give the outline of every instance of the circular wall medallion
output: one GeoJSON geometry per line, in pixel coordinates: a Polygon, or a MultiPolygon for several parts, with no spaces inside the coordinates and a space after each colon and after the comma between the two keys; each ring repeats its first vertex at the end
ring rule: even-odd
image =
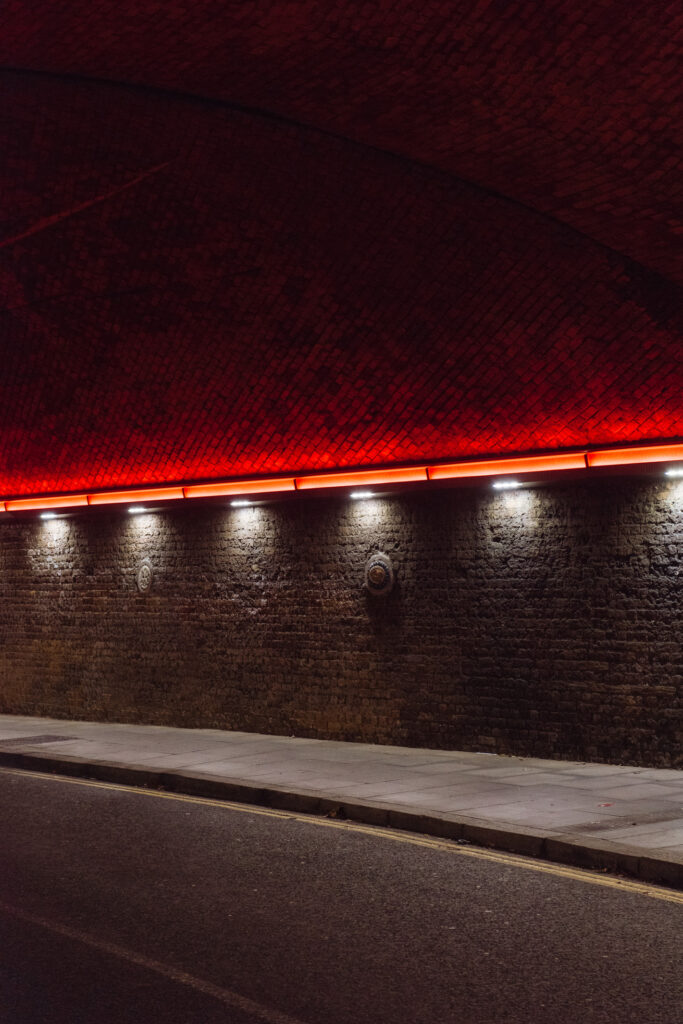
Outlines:
{"type": "Polygon", "coordinates": [[[144,559],[139,566],[136,575],[136,579],[138,590],[142,593],[146,593],[151,589],[153,577],[153,572],[151,563],[149,559],[144,559]]]}
{"type": "Polygon", "coordinates": [[[370,593],[381,596],[390,593],[394,583],[394,573],[390,557],[378,551],[367,560],[365,568],[365,584],[370,593]]]}

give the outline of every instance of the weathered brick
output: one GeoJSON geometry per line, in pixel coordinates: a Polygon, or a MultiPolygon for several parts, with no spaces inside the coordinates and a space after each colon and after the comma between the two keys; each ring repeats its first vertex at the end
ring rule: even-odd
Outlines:
{"type": "Polygon", "coordinates": [[[14,0],[4,7],[0,55],[4,70],[0,125],[1,315],[0,436],[3,440],[0,498],[28,493],[563,447],[675,438],[680,435],[681,353],[681,220],[680,84],[661,53],[679,39],[682,24],[664,4],[630,2],[627,17],[613,4],[548,3],[451,5],[429,1],[368,5],[353,26],[336,4],[293,4],[225,5],[219,15],[200,0],[172,0],[163,11],[129,0],[45,0],[36,13],[14,0]]]}
{"type": "Polygon", "coordinates": [[[663,479],[609,479],[542,486],[505,494],[477,488],[393,496],[351,503],[344,496],[277,502],[240,510],[212,504],[129,517],[122,509],[47,521],[14,520],[0,523],[0,709],[5,712],[248,730],[434,747],[495,750],[502,753],[681,766],[683,676],[680,583],[683,571],[683,486],[663,479]],[[365,560],[377,548],[389,554],[396,568],[396,587],[387,599],[372,598],[362,589],[365,560]],[[142,557],[150,558],[155,576],[149,594],[138,593],[134,574],[142,557]],[[619,555],[610,539],[624,532],[630,537],[631,555],[619,555]]]}

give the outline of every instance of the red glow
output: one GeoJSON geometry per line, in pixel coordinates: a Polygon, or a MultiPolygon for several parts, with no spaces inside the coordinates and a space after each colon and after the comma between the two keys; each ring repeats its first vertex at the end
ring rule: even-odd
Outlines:
{"type": "Polygon", "coordinates": [[[557,470],[586,469],[585,452],[559,453],[551,455],[476,461],[477,462],[461,462],[445,465],[429,467],[428,472],[429,479],[439,479],[462,478],[480,476],[491,476],[512,473],[541,472],[557,470]]]}
{"type": "Polygon", "coordinates": [[[85,506],[89,503],[87,494],[76,495],[48,496],[24,499],[12,500],[5,502],[4,506],[8,512],[15,511],[24,511],[85,506]]]}
{"type": "Polygon", "coordinates": [[[0,511],[10,512],[81,507],[88,505],[102,505],[141,501],[154,502],[184,499],[285,492],[289,491],[417,482],[475,477],[488,477],[512,474],[535,473],[626,465],[645,465],[649,463],[683,461],[683,443],[631,448],[627,447],[607,449],[591,452],[558,452],[554,454],[489,459],[469,462],[463,461],[434,466],[416,465],[398,468],[371,469],[332,473],[311,473],[301,477],[284,477],[226,481],[143,489],[139,488],[77,495],[45,495],[0,501],[0,511]]]}
{"type": "Polygon", "coordinates": [[[0,482],[6,497],[164,487],[180,483],[350,472],[363,468],[503,459],[506,455],[663,444],[681,432],[679,294],[683,260],[675,186],[680,168],[670,146],[679,111],[670,101],[670,77],[651,56],[665,48],[671,34],[670,4],[630,4],[628,32],[605,32],[606,6],[555,0],[550,19],[543,4],[525,4],[514,18],[492,17],[486,4],[375,3],[366,18],[339,18],[338,4],[268,2],[255,19],[247,4],[222,4],[220,18],[206,16],[210,3],[170,0],[162,33],[153,3],[44,0],[36,18],[25,3],[6,4],[1,46],[12,108],[0,125],[3,203],[11,212],[0,240],[4,351],[12,353],[0,408],[0,434],[11,447],[0,482]],[[585,116],[589,96],[600,96],[600,116],[585,116]],[[519,61],[520,39],[534,40],[530,58],[519,61]],[[552,61],[560,25],[564,59],[552,61]],[[443,47],[454,34],[468,45],[443,47]],[[286,116],[286,126],[257,112],[286,116]]]}
{"type": "Polygon", "coordinates": [[[331,474],[317,474],[296,478],[296,485],[299,490],[319,488],[351,486],[359,484],[370,485],[389,483],[398,483],[424,481],[428,479],[426,466],[417,466],[398,469],[374,470],[369,470],[331,474]]]}
{"type": "Polygon", "coordinates": [[[239,494],[251,494],[275,492],[281,492],[295,489],[294,477],[272,479],[231,481],[185,486],[183,490],[185,498],[203,498],[234,495],[239,494]]]}
{"type": "Polygon", "coordinates": [[[170,487],[169,488],[141,489],[104,492],[88,495],[88,504],[92,505],[111,504],[129,502],[170,500],[183,498],[183,487],[170,487]]]}
{"type": "Polygon", "coordinates": [[[672,444],[668,445],[660,445],[638,448],[617,448],[601,450],[588,453],[588,463],[590,467],[613,466],[635,464],[643,464],[656,462],[683,460],[683,444],[672,444]]]}

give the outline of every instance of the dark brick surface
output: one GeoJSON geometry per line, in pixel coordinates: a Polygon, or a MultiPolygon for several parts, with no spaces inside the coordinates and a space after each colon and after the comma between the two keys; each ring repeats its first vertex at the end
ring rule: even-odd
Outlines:
{"type": "Polygon", "coordinates": [[[16,240],[0,249],[0,282],[5,296],[0,314],[0,496],[180,480],[673,438],[681,434],[681,291],[660,276],[547,218],[426,167],[299,127],[209,105],[112,86],[84,89],[81,84],[4,74],[9,102],[2,107],[3,160],[0,165],[4,234],[16,240]]]}
{"type": "Polygon", "coordinates": [[[241,729],[274,733],[666,766],[681,765],[683,489],[678,481],[615,479],[544,487],[498,494],[480,488],[388,497],[371,502],[308,498],[241,509],[210,506],[137,516],[111,512],[49,521],[6,521],[0,528],[0,711],[63,717],[241,729]],[[362,587],[365,558],[379,548],[391,556],[398,574],[394,592],[386,599],[370,598],[362,587]],[[154,564],[154,587],[144,596],[135,589],[135,569],[144,556],[154,564]]]}
{"type": "MultiPolygon", "coordinates": [[[[683,11],[680,2],[588,0],[397,0],[359,5],[312,0],[227,3],[216,0],[170,0],[162,6],[145,0],[45,0],[36,5],[8,0],[4,6],[0,59],[1,65],[134,83],[260,109],[434,166],[547,213],[655,270],[683,281],[683,248],[680,244],[683,157],[681,52],[683,48],[683,11]]],[[[287,168],[287,156],[275,166],[287,168]]]]}
{"type": "Polygon", "coordinates": [[[682,434],[681,223],[681,5],[609,0],[532,2],[404,0],[360,6],[318,2],[172,0],[161,6],[140,0],[44,0],[34,5],[8,0],[0,34],[0,498],[44,492],[556,448],[678,438],[682,434]]]}

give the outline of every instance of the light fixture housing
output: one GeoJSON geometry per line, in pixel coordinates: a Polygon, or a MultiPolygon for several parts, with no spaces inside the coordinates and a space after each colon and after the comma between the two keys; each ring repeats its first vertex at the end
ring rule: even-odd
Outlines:
{"type": "Polygon", "coordinates": [[[666,461],[672,461],[683,458],[683,444],[676,444],[656,445],[643,447],[604,449],[587,453],[588,468],[597,467],[645,464],[666,461]]]}
{"type": "Polygon", "coordinates": [[[350,498],[355,500],[370,499],[376,496],[375,492],[367,490],[362,490],[360,491],[354,491],[350,493],[350,498]]]}
{"type": "Polygon", "coordinates": [[[254,503],[247,499],[235,499],[230,502],[232,507],[246,507],[250,506],[254,503]]]}
{"type": "Polygon", "coordinates": [[[78,495],[46,496],[24,499],[13,499],[5,502],[6,510],[12,512],[30,511],[43,509],[47,510],[56,508],[61,509],[87,506],[88,498],[86,494],[78,495]]]}
{"type": "Polygon", "coordinates": [[[125,503],[129,501],[162,501],[180,499],[184,497],[182,487],[176,486],[174,487],[165,487],[102,492],[93,493],[88,495],[88,505],[94,505],[125,503]]]}
{"type": "Polygon", "coordinates": [[[244,494],[275,493],[296,490],[294,477],[279,478],[273,478],[225,481],[202,484],[186,485],[182,487],[184,498],[208,498],[244,494]]]}
{"type": "Polygon", "coordinates": [[[369,470],[347,471],[336,473],[318,473],[296,478],[296,485],[298,490],[316,489],[358,485],[393,484],[412,482],[422,482],[428,479],[426,465],[410,467],[369,470]]]}
{"type": "Polygon", "coordinates": [[[512,479],[506,480],[498,480],[492,483],[493,489],[504,490],[511,490],[520,488],[522,485],[519,481],[512,479]]]}
{"type": "Polygon", "coordinates": [[[576,452],[559,452],[551,455],[533,456],[512,456],[503,458],[472,461],[465,461],[443,465],[428,466],[428,479],[435,480],[501,475],[513,472],[524,473],[532,473],[586,469],[586,460],[584,451],[576,452]]]}
{"type": "Polygon", "coordinates": [[[144,506],[138,505],[133,505],[128,508],[128,512],[131,514],[138,514],[143,513],[147,510],[144,506]]]}
{"type": "Polygon", "coordinates": [[[40,518],[46,520],[54,519],[57,517],[57,513],[51,511],[41,512],[40,518]]]}

